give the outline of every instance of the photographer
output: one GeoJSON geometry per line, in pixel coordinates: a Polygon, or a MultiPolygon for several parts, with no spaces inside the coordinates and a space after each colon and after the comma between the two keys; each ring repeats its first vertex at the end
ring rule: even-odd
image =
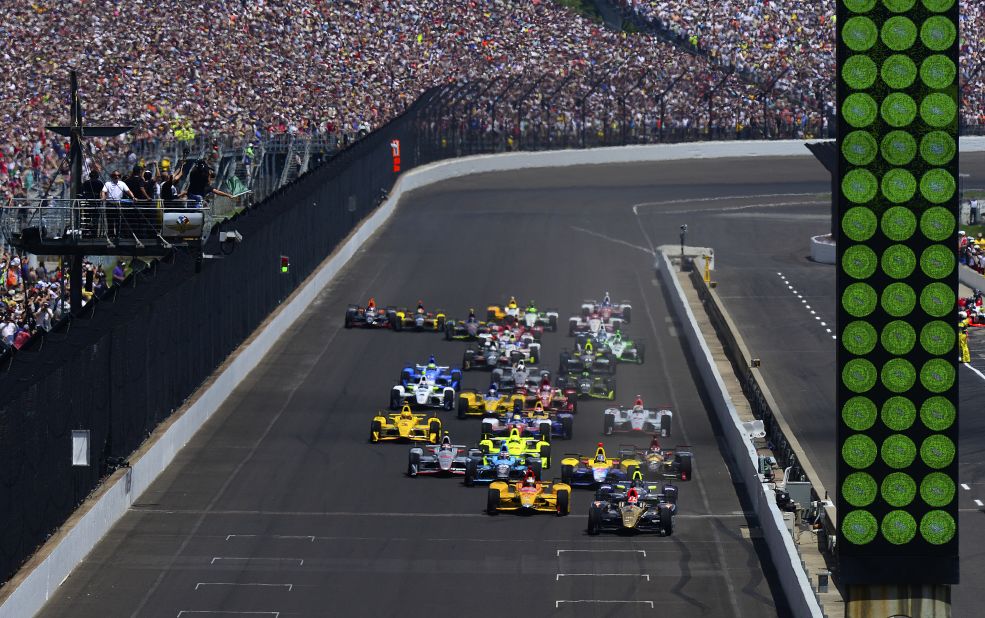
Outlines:
{"type": "Polygon", "coordinates": [[[193,203],[190,207],[197,208],[201,208],[205,199],[211,194],[214,194],[230,198],[235,198],[235,196],[212,187],[211,182],[214,177],[214,172],[208,165],[204,159],[199,159],[194,165],[189,173],[189,181],[188,188],[186,192],[187,198],[193,203]]]}

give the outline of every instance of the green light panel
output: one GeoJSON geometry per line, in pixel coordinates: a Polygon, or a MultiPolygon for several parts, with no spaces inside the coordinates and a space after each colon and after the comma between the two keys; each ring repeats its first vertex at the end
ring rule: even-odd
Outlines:
{"type": "Polygon", "coordinates": [[[928,583],[957,583],[957,320],[956,316],[957,250],[958,7],[956,0],[837,0],[839,138],[837,271],[838,317],[838,468],[839,560],[843,582],[859,584],[928,583]]]}

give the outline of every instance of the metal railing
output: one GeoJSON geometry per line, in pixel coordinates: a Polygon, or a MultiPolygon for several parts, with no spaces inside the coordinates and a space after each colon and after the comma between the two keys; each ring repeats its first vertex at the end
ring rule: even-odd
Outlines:
{"type": "Polygon", "coordinates": [[[24,234],[35,234],[38,241],[45,240],[86,242],[102,240],[114,245],[122,240],[138,242],[145,240],[160,240],[166,244],[178,239],[201,239],[207,236],[216,221],[210,203],[200,205],[192,200],[169,201],[95,200],[80,199],[76,200],[28,198],[11,200],[0,208],[0,236],[5,244],[11,244],[14,238],[23,238],[24,234]]]}

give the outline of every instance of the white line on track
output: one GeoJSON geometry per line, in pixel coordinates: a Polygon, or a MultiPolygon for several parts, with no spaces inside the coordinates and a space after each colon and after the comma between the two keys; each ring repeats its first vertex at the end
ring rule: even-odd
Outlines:
{"type": "Polygon", "coordinates": [[[985,374],[984,374],[976,368],[974,367],[969,363],[962,363],[963,365],[972,371],[979,377],[983,380],[985,380],[985,374]]]}
{"type": "Polygon", "coordinates": [[[254,587],[266,587],[285,588],[289,591],[293,590],[293,584],[286,583],[282,584],[268,583],[246,583],[224,582],[197,582],[194,590],[199,590],[200,587],[215,586],[231,586],[254,587]]]}
{"type": "Polygon", "coordinates": [[[983,505],[983,504],[982,500],[979,499],[975,499],[974,502],[977,505],[975,506],[982,507],[983,505]]]}
{"type": "Polygon", "coordinates": [[[230,534],[226,536],[226,541],[228,541],[232,538],[255,538],[259,537],[268,538],[289,540],[304,539],[314,542],[316,537],[312,535],[267,535],[245,534],[230,534]]]}
{"type": "Polygon", "coordinates": [[[648,605],[652,610],[654,607],[654,601],[626,600],[609,600],[587,599],[581,599],[579,600],[557,600],[555,605],[556,609],[560,608],[561,604],[575,604],[584,603],[607,604],[643,604],[648,605]]]}
{"type": "MultiPolygon", "coordinates": [[[[831,335],[832,339],[836,341],[837,337],[834,333],[833,335],[831,329],[826,327],[829,325],[824,321],[821,318],[808,302],[790,283],[786,276],[781,272],[777,272],[778,277],[781,279],[783,284],[787,284],[788,289],[800,300],[803,306],[814,318],[825,331],[826,333],[831,335]]],[[[985,380],[985,375],[981,377],[985,380]]]]}
{"type": "Polygon", "coordinates": [[[272,616],[276,618],[280,617],[280,612],[246,612],[226,611],[214,609],[184,609],[178,612],[178,618],[180,618],[186,614],[203,614],[229,616],[272,616]]]}
{"type": "Polygon", "coordinates": [[[635,249],[639,250],[652,256],[654,255],[654,251],[642,246],[630,243],[624,240],[612,237],[587,229],[575,226],[571,226],[571,229],[608,241],[626,246],[635,249]]]}
{"type": "Polygon", "coordinates": [[[562,553],[640,553],[644,557],[646,557],[646,551],[637,549],[559,549],[558,548],[556,556],[560,557],[562,553]]]}
{"type": "Polygon", "coordinates": [[[561,577],[636,577],[643,578],[647,581],[650,581],[650,574],[628,573],[556,573],[556,581],[559,581],[561,577]]]}
{"type": "Polygon", "coordinates": [[[263,557],[262,557],[212,557],[210,564],[214,564],[218,561],[258,561],[262,560],[267,561],[297,561],[299,566],[303,566],[304,562],[304,559],[296,558],[263,557]]]}
{"type": "Polygon", "coordinates": [[[966,490],[970,490],[970,486],[968,484],[962,483],[961,485],[962,489],[966,490]]]}

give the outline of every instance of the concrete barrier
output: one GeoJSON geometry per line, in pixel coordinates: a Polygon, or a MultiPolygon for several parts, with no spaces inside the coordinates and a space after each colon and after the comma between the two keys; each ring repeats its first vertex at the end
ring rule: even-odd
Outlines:
{"type": "Polygon", "coordinates": [[[775,501],[774,493],[762,484],[758,471],[758,455],[755,447],[745,432],[730,396],[699,328],[668,256],[663,252],[658,257],[659,271],[662,282],[671,292],[672,309],[677,316],[703,385],[721,425],[726,445],[733,458],[733,474],[737,487],[742,487],[758,518],[777,576],[794,616],[802,617],[823,618],[823,612],[814,595],[809,579],[801,566],[799,554],[775,501]]]}
{"type": "MultiPolygon", "coordinates": [[[[744,157],[810,156],[802,140],[695,143],[476,156],[439,162],[416,168],[400,177],[387,200],[352,232],[345,240],[215,373],[214,378],[193,395],[186,405],[155,431],[149,439],[130,459],[132,468],[114,472],[0,592],[0,616],[23,617],[34,615],[78,564],[160,474],[276,342],[279,334],[297,320],[318,294],[392,215],[404,193],[449,179],[481,173],[588,165],[744,157]]],[[[789,565],[793,542],[785,535],[768,537],[775,563],[792,605],[801,602],[796,595],[804,593],[804,607],[817,607],[799,564],[789,565]],[[802,583],[793,572],[800,572],[802,583]]],[[[763,512],[764,531],[782,525],[782,517],[763,492],[753,492],[753,504],[763,512]]],[[[742,467],[748,463],[748,444],[735,438],[729,445],[742,467]]],[[[961,138],[961,149],[966,152],[985,151],[985,138],[961,138]]],[[[708,376],[709,391],[716,396],[714,376],[708,376]]],[[[730,435],[742,428],[723,422],[730,435]]],[[[717,412],[729,419],[727,402],[717,412]]],[[[814,613],[796,613],[805,617],[814,613]]]]}

